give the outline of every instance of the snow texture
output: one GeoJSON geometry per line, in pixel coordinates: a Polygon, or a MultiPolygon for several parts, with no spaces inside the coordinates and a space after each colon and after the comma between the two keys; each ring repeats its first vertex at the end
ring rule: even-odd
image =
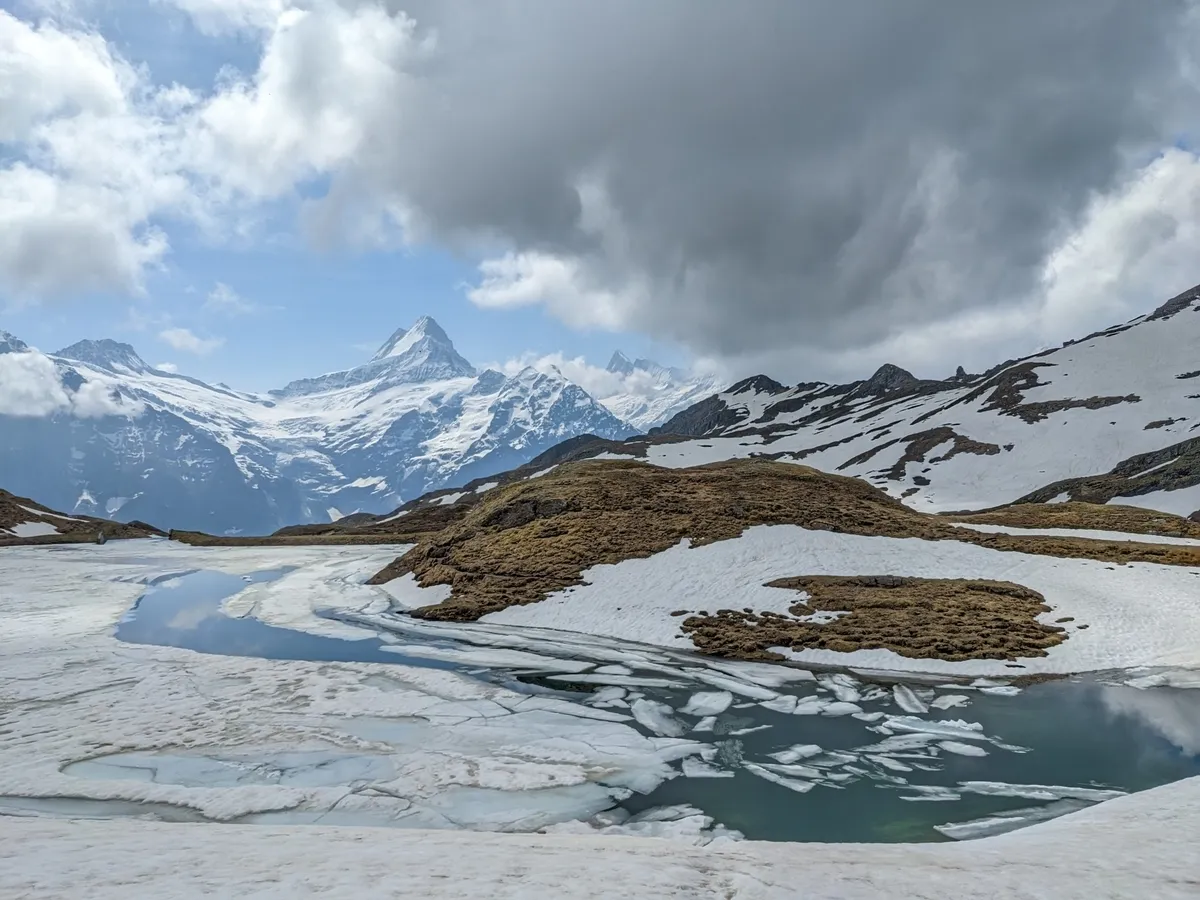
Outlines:
{"type": "MultiPolygon", "coordinates": [[[[907,658],[886,650],[865,650],[848,653],[820,650],[780,651],[797,662],[901,671],[1010,676],[1019,673],[1071,673],[1143,666],[1200,667],[1200,569],[1137,563],[1119,567],[1101,562],[1005,552],[956,542],[857,536],[782,526],[757,526],[735,539],[693,548],[684,543],[650,557],[594,567],[584,572],[585,585],[553,594],[541,602],[511,608],[485,616],[485,622],[573,631],[692,649],[691,642],[680,632],[675,610],[719,609],[730,596],[754,610],[784,613],[796,602],[794,592],[764,586],[770,580],[797,575],[852,575],[881,571],[904,576],[935,578],[981,578],[1013,581],[1043,593],[1051,610],[1040,621],[1072,617],[1066,641],[1050,649],[1047,656],[1021,659],[1021,670],[1009,668],[1004,660],[947,661],[907,658]]],[[[761,701],[775,698],[773,690],[720,683],[709,676],[713,686],[761,701]]],[[[853,693],[844,691],[838,698],[853,704],[853,693]]]]}

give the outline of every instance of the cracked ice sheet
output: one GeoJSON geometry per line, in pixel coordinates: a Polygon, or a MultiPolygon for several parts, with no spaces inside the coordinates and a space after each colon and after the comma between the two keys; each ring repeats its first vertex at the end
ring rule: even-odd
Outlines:
{"type": "Polygon", "coordinates": [[[1196,603],[1198,568],[1143,564],[1116,566],[1104,562],[1006,552],[954,541],[930,541],[849,535],[783,525],[750,527],[738,538],[693,548],[684,543],[649,557],[593,567],[582,574],[585,584],[527,605],[505,609],[484,617],[487,623],[546,627],[691,649],[691,641],[682,636],[674,610],[713,610],[725,606],[729,597],[757,611],[785,612],[797,600],[794,592],[764,586],[773,579],[798,575],[858,575],[865,571],[886,571],[902,576],[940,578],[966,577],[1012,581],[1041,592],[1052,610],[1039,616],[1047,624],[1068,615],[1089,629],[1072,628],[1066,641],[1049,649],[1046,656],[1020,659],[1021,670],[1009,669],[1006,660],[949,661],[908,658],[884,649],[843,653],[827,650],[779,651],[789,660],[809,664],[860,667],[899,672],[1013,676],[1017,674],[1100,671],[1138,666],[1200,667],[1200,618],[1196,603]]]}
{"type": "Polygon", "coordinates": [[[13,548],[3,552],[4,590],[0,592],[0,701],[6,731],[0,745],[0,797],[70,797],[95,803],[122,801],[167,804],[222,821],[263,814],[291,821],[369,822],[447,827],[533,827],[598,811],[625,785],[646,791],[677,772],[668,764],[691,751],[688,746],[658,744],[622,721],[625,715],[513,692],[440,670],[395,665],[262,660],[119,642],[112,637],[113,626],[153,579],[201,568],[237,574],[294,565],[314,584],[329,578],[329,592],[364,599],[373,589],[360,583],[395,552],[377,548],[192,548],[160,540],[59,548],[13,548]],[[231,777],[229,759],[244,767],[264,766],[285,773],[279,780],[231,777]]]}

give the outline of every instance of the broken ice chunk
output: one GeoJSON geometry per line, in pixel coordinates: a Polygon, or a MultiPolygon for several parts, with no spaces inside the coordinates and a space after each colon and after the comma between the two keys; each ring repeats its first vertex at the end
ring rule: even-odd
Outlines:
{"type": "Polygon", "coordinates": [[[760,701],[773,699],[778,696],[778,692],[710,671],[697,669],[688,671],[695,679],[725,691],[730,691],[741,696],[760,701]]]}
{"type": "Polygon", "coordinates": [[[772,700],[760,703],[759,705],[767,709],[785,714],[789,714],[793,713],[797,705],[798,698],[793,695],[784,694],[772,700]]]}
{"type": "Polygon", "coordinates": [[[691,730],[695,732],[713,732],[716,721],[716,716],[707,716],[699,721],[691,730]]]}
{"type": "Polygon", "coordinates": [[[794,715],[817,715],[830,703],[815,696],[810,696],[799,699],[793,711],[794,715]]]}
{"type": "Polygon", "coordinates": [[[688,778],[734,778],[734,772],[711,765],[703,760],[692,757],[685,757],[682,762],[683,775],[688,778]]]}
{"type": "Polygon", "coordinates": [[[588,702],[593,703],[610,703],[617,700],[621,700],[625,697],[626,693],[624,688],[613,686],[606,686],[596,691],[588,698],[588,702]]]}
{"type": "Polygon", "coordinates": [[[838,701],[850,703],[854,703],[860,700],[862,695],[859,690],[859,683],[849,676],[839,673],[835,674],[818,676],[817,681],[835,696],[838,701]]]}
{"type": "Polygon", "coordinates": [[[760,766],[750,763],[743,763],[746,770],[757,776],[799,793],[806,793],[812,790],[815,785],[811,782],[789,778],[772,772],[760,766]]]}
{"type": "Polygon", "coordinates": [[[899,799],[907,801],[923,801],[936,802],[955,801],[961,799],[961,795],[958,791],[951,788],[936,786],[906,785],[903,790],[915,792],[915,795],[902,795],[899,799]]]}
{"type": "Polygon", "coordinates": [[[814,681],[814,676],[810,671],[784,665],[736,661],[706,660],[706,667],[763,687],[774,688],[801,681],[814,681]]]}
{"type": "Polygon", "coordinates": [[[991,687],[979,687],[980,693],[996,696],[1014,696],[1021,693],[1021,688],[1011,685],[1002,685],[991,687]]]}
{"type": "Polygon", "coordinates": [[[971,740],[987,740],[981,724],[968,722],[961,720],[925,720],[907,716],[903,717],[887,716],[887,726],[894,731],[942,736],[950,739],[971,740]]]}
{"type": "Polygon", "coordinates": [[[698,692],[693,694],[686,705],[679,710],[681,713],[700,717],[715,716],[727,710],[733,701],[733,695],[727,691],[718,692],[698,692]]]}
{"type": "Polygon", "coordinates": [[[946,694],[938,697],[929,703],[930,707],[935,709],[944,710],[968,705],[971,699],[965,695],[955,694],[946,694]]]}
{"type": "Polygon", "coordinates": [[[843,716],[863,712],[862,708],[856,704],[851,702],[833,702],[825,705],[821,712],[822,715],[829,716],[843,716]]]}
{"type": "Polygon", "coordinates": [[[681,737],[686,730],[683,724],[673,716],[671,707],[663,703],[642,698],[634,701],[631,705],[631,712],[635,720],[644,727],[658,734],[668,737],[681,737]]]}
{"type": "Polygon", "coordinates": [[[974,781],[966,781],[959,784],[958,789],[967,792],[986,796],[1009,797],[1037,800],[1051,800],[1070,799],[1097,802],[1113,799],[1125,795],[1124,791],[1112,789],[1090,788],[1048,785],[1024,784],[1012,784],[1000,782],[974,781]]]}
{"type": "Polygon", "coordinates": [[[942,741],[937,745],[946,752],[962,756],[977,757],[983,757],[988,755],[987,751],[983,748],[977,745],[970,744],[954,741],[942,741]]]}
{"type": "Polygon", "coordinates": [[[764,763],[763,768],[785,775],[813,779],[824,777],[826,773],[817,768],[799,764],[778,764],[764,763]]]}
{"type": "Polygon", "coordinates": [[[880,712],[873,712],[869,713],[863,712],[853,713],[852,718],[869,723],[873,723],[878,721],[884,717],[886,713],[880,712]]]}
{"type": "Polygon", "coordinates": [[[1089,804],[1075,800],[1061,800],[1042,806],[1010,810],[994,815],[959,823],[950,823],[933,827],[936,831],[955,840],[968,840],[998,835],[1051,819],[1086,808],[1089,804]]]}
{"type": "Polygon", "coordinates": [[[803,745],[795,745],[782,751],[767,754],[772,758],[783,764],[790,764],[802,759],[806,759],[823,754],[823,748],[814,744],[807,744],[803,745]]]}
{"type": "Polygon", "coordinates": [[[909,772],[913,771],[912,767],[891,758],[884,756],[869,756],[868,759],[889,770],[901,772],[909,772]]]}
{"type": "Polygon", "coordinates": [[[895,684],[892,689],[893,696],[897,704],[904,712],[916,714],[923,714],[928,712],[928,708],[914,692],[911,688],[903,684],[895,684]]]}

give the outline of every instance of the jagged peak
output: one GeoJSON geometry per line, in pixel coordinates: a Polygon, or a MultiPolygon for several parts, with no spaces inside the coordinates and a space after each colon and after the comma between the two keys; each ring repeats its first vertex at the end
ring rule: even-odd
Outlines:
{"type": "Polygon", "coordinates": [[[27,344],[9,332],[0,329],[0,354],[22,352],[29,349],[27,344]]]}
{"type": "Polygon", "coordinates": [[[884,363],[862,386],[863,393],[884,394],[908,388],[917,383],[918,379],[911,373],[900,367],[890,363],[884,363]]]}
{"type": "Polygon", "coordinates": [[[411,327],[397,329],[379,349],[371,361],[375,361],[402,356],[423,340],[435,345],[454,351],[453,344],[448,335],[432,317],[424,315],[417,319],[411,327]]]}
{"type": "Polygon", "coordinates": [[[88,339],[82,340],[58,351],[52,355],[65,359],[107,369],[121,368],[133,372],[148,372],[153,368],[144,361],[130,344],[125,343],[106,338],[97,340],[88,339]]]}
{"type": "Polygon", "coordinates": [[[756,393],[766,393],[774,395],[786,392],[788,388],[784,385],[764,375],[752,376],[736,383],[727,390],[728,394],[736,395],[749,391],[756,393]]]}
{"type": "Polygon", "coordinates": [[[621,350],[615,350],[606,368],[608,372],[616,374],[627,375],[631,374],[635,368],[634,362],[627,357],[621,350]]]}
{"type": "Polygon", "coordinates": [[[681,382],[689,380],[692,376],[685,370],[678,368],[664,365],[654,360],[642,357],[631,360],[624,352],[619,350],[614,352],[606,368],[608,372],[626,377],[638,372],[647,374],[661,382],[681,382]]]}

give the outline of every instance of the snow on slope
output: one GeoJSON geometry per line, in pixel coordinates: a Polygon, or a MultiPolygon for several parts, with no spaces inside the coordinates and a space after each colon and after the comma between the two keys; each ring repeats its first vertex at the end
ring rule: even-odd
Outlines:
{"type": "Polygon", "coordinates": [[[682,370],[663,366],[646,359],[629,360],[622,352],[616,350],[607,367],[608,372],[622,379],[623,384],[620,392],[601,398],[601,403],[618,418],[644,432],[661,424],[698,401],[717,393],[720,385],[715,376],[692,376],[682,370]]]}
{"type": "MultiPolygon", "coordinates": [[[[617,439],[635,432],[563,375],[526,369],[509,378],[492,370],[477,372],[457,351],[438,323],[427,317],[391,336],[371,361],[352,369],[294,382],[266,396],[243,393],[151,367],[128,345],[110,341],[83,341],[50,356],[65,385],[93,384],[138,408],[137,416],[0,416],[7,440],[0,450],[0,483],[72,512],[136,518],[172,527],[223,533],[272,531],[284,525],[325,520],[329,509],[383,513],[426,491],[517,466],[559,442],[586,432],[617,439]]],[[[24,343],[6,335],[0,338],[0,352],[29,353],[24,343]]]]}
{"type": "Polygon", "coordinates": [[[1048,489],[1031,499],[1082,499],[1128,503],[1187,515],[1200,508],[1200,328],[1199,287],[1178,296],[1152,314],[978,376],[960,375],[942,382],[919,381],[894,367],[885,367],[870,380],[847,385],[803,384],[789,389],[764,378],[750,379],[719,395],[717,405],[687,411],[663,430],[697,435],[693,440],[649,446],[647,460],[658,465],[683,466],[760,454],[866,479],[923,511],[971,509],[1003,504],[1048,489]],[[1114,478],[1094,478],[1115,470],[1114,478]]]}
{"type": "MultiPolygon", "coordinates": [[[[877,572],[922,578],[975,578],[1013,581],[1042,593],[1052,610],[1039,618],[1047,624],[1069,615],[1068,640],[1049,649],[1047,656],[1020,659],[1021,669],[1011,668],[1007,660],[975,660],[959,662],[904,657],[887,650],[840,651],[810,650],[785,654],[805,663],[952,674],[997,675],[1082,672],[1141,666],[1200,667],[1200,569],[1144,564],[1115,566],[1101,562],[1004,552],[957,542],[858,536],[786,526],[758,526],[733,539],[693,548],[684,543],[651,557],[592,567],[582,575],[587,584],[554,593],[540,602],[512,607],[484,616],[485,622],[566,630],[648,642],[683,649],[694,649],[673,611],[713,610],[732,605],[783,614],[798,600],[795,592],[764,586],[771,580],[800,575],[851,576],[877,572]]],[[[422,590],[409,582],[403,599],[413,606],[440,602],[442,586],[422,590]]]]}

